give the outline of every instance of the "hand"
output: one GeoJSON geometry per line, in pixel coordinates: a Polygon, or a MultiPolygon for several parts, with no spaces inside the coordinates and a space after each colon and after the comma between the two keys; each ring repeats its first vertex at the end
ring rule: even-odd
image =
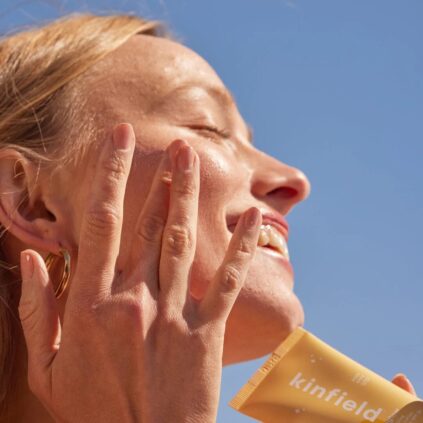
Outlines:
{"type": "Polygon", "coordinates": [[[72,279],[63,321],[60,322],[56,301],[43,260],[35,251],[27,250],[21,254],[22,294],[19,310],[28,351],[28,378],[30,388],[58,422],[203,422],[216,422],[221,377],[223,346],[226,320],[241,288],[256,247],[262,217],[255,207],[244,213],[237,225],[225,257],[202,302],[195,301],[189,294],[189,274],[195,251],[199,187],[199,159],[194,150],[182,141],[175,141],[165,153],[138,221],[129,259],[119,257],[124,193],[134,151],[135,137],[131,125],[122,124],[115,128],[112,142],[105,143],[83,220],[76,269],[72,279]],[[166,176],[172,175],[171,184],[166,176]]]}
{"type": "Polygon", "coordinates": [[[399,373],[393,378],[392,383],[393,383],[413,395],[417,396],[416,392],[412,384],[409,380],[404,374],[400,373],[399,373]]]}

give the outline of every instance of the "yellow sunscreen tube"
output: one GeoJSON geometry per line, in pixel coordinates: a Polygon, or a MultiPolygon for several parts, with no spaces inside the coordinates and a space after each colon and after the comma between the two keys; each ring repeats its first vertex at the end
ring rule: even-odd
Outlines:
{"type": "Polygon", "coordinates": [[[413,402],[418,403],[414,412],[417,419],[408,421],[415,423],[423,423],[423,414],[417,414],[423,412],[423,402],[414,396],[385,379],[336,350],[303,328],[299,327],[287,337],[266,362],[230,402],[231,407],[264,423],[311,423],[376,422],[403,423],[404,419],[396,418],[406,405],[413,402]]]}
{"type": "Polygon", "coordinates": [[[391,418],[387,420],[387,423],[423,423],[423,401],[415,401],[408,404],[395,414],[391,418]]]}

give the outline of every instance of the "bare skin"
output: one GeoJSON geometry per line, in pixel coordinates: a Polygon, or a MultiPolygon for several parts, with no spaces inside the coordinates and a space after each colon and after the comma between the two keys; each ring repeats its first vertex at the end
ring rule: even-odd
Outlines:
{"type": "MultiPolygon", "coordinates": [[[[10,261],[18,261],[20,251],[30,248],[22,257],[23,291],[20,309],[28,349],[30,392],[26,383],[26,371],[23,364],[13,421],[49,422],[49,413],[59,421],[163,421],[212,422],[216,417],[222,365],[248,360],[269,353],[296,327],[303,324],[304,316],[301,304],[293,291],[293,276],[281,262],[256,245],[260,218],[249,228],[244,225],[246,210],[271,211],[285,215],[309,194],[309,183],[303,173],[268,156],[253,147],[249,141],[247,127],[218,76],[203,59],[190,50],[172,41],[143,36],[136,36],[93,68],[84,91],[91,93],[87,113],[92,113],[103,132],[100,139],[76,168],[61,169],[52,175],[42,173],[35,184],[35,169],[14,151],[3,153],[3,162],[21,162],[25,177],[18,187],[12,176],[13,165],[2,167],[2,191],[18,193],[1,199],[0,217],[4,226],[10,227],[6,247],[10,261]],[[58,253],[61,245],[71,252],[73,267],[70,291],[56,303],[39,254],[58,253]],[[175,163],[187,153],[195,157],[193,169],[181,173],[175,163]],[[113,150],[111,139],[127,140],[129,147],[123,150],[113,150]],[[24,213],[12,213],[25,195],[30,196],[24,213]],[[226,217],[239,216],[233,238],[226,217]],[[225,128],[229,135],[224,137],[209,127],[225,128]],[[57,340],[58,317],[62,325],[60,347],[57,340]],[[116,126],[120,121],[133,124],[116,126]]],[[[393,381],[406,390],[412,389],[401,375],[393,381]]],[[[22,344],[21,362],[26,361],[26,351],[22,344]]]]}
{"type": "Polygon", "coordinates": [[[41,257],[31,250],[22,253],[23,291],[20,307],[20,313],[29,354],[28,365],[29,385],[56,421],[77,422],[89,421],[114,422],[118,421],[155,422],[215,422],[218,402],[225,322],[245,278],[249,263],[256,248],[261,217],[257,208],[251,208],[240,220],[225,259],[204,299],[198,303],[188,293],[188,276],[195,251],[199,185],[199,160],[193,149],[181,142],[172,143],[168,156],[163,158],[136,227],[132,248],[133,254],[125,260],[119,270],[120,240],[126,179],[129,173],[135,142],[134,134],[128,125],[122,125],[114,132],[114,140],[126,147],[122,150],[106,145],[100,158],[101,169],[94,180],[92,194],[83,220],[79,248],[80,256],[64,316],[65,325],[59,336],[57,323],[59,316],[41,257]],[[34,322],[32,310],[34,296],[40,306],[51,313],[34,322]],[[168,188],[163,180],[163,173],[172,170],[169,211],[163,207],[168,197],[168,188]],[[89,253],[93,245],[97,247],[95,256],[89,253]],[[172,155],[172,146],[179,147],[172,155]],[[81,384],[88,377],[92,382],[81,384]]]}

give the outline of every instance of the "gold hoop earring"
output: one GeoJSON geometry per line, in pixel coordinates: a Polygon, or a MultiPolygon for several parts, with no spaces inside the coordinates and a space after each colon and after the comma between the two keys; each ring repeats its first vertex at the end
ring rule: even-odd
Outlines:
{"type": "MultiPolygon", "coordinates": [[[[71,260],[69,252],[65,249],[61,249],[60,252],[64,260],[64,266],[63,270],[62,277],[57,287],[54,292],[57,299],[60,298],[63,293],[66,289],[70,278],[70,272],[71,260]]],[[[49,253],[45,260],[46,267],[49,272],[56,257],[53,253],[49,253]]]]}

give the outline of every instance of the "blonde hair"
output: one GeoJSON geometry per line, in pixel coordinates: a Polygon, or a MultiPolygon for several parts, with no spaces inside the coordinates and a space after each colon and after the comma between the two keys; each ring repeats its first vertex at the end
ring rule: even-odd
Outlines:
{"type": "MultiPolygon", "coordinates": [[[[41,165],[48,163],[56,164],[59,158],[68,159],[73,157],[82,150],[87,141],[80,134],[89,134],[95,129],[90,127],[90,118],[80,113],[84,95],[76,95],[85,71],[115,50],[135,34],[168,37],[163,26],[155,21],[148,21],[136,16],[126,15],[98,16],[86,14],[82,15],[75,14],[67,16],[44,26],[4,37],[0,41],[0,150],[7,148],[17,149],[30,159],[35,160],[41,165]]],[[[17,338],[22,335],[17,313],[17,305],[20,294],[19,274],[5,262],[0,245],[0,410],[5,404],[7,395],[12,386],[17,338]]],[[[3,227],[2,234],[7,231],[3,227]]]]}

